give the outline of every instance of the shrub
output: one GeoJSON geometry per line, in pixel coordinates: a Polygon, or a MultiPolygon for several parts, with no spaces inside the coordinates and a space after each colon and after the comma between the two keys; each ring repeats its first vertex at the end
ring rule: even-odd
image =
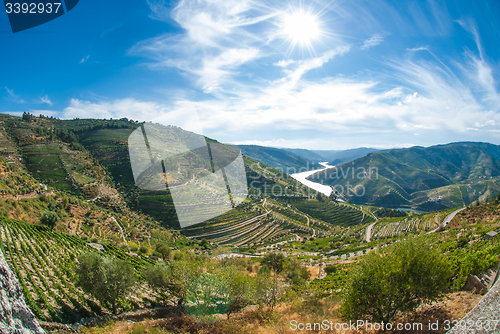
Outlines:
{"type": "Polygon", "coordinates": [[[134,275],[134,268],[129,264],[121,260],[114,258],[109,258],[101,256],[95,253],[85,253],[78,257],[78,264],[75,269],[77,277],[76,284],[85,291],[91,294],[103,304],[111,308],[116,315],[117,311],[117,301],[121,298],[125,297],[132,289],[136,283],[136,279],[134,275]]]}
{"type": "Polygon", "coordinates": [[[337,267],[333,265],[329,265],[324,268],[326,269],[324,269],[327,275],[332,275],[336,273],[337,269],[337,267]]]}
{"type": "Polygon", "coordinates": [[[353,270],[344,290],[344,300],[341,310],[344,320],[353,320],[366,319],[373,322],[390,322],[398,312],[411,312],[423,303],[429,303],[440,298],[445,290],[449,287],[448,280],[452,275],[448,261],[444,258],[438,250],[430,248],[425,242],[412,240],[398,243],[379,251],[369,253],[353,270]]]}
{"type": "Polygon", "coordinates": [[[45,210],[42,214],[40,221],[40,223],[49,227],[50,228],[54,228],[59,220],[60,219],[57,213],[51,211],[45,210]]]}

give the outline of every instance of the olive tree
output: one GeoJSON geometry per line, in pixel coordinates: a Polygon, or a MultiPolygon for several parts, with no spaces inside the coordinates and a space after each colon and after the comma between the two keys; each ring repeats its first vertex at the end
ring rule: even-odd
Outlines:
{"type": "Polygon", "coordinates": [[[40,219],[40,223],[52,229],[55,227],[60,218],[57,214],[57,213],[47,210],[44,210],[40,219]]]}
{"type": "Polygon", "coordinates": [[[344,320],[352,320],[365,319],[376,322],[390,322],[398,312],[411,312],[422,304],[438,300],[449,286],[448,281],[452,274],[448,262],[438,250],[421,241],[410,240],[397,243],[382,250],[370,253],[352,270],[344,291],[344,300],[341,309],[344,320]]]}
{"type": "Polygon", "coordinates": [[[115,315],[117,312],[117,301],[122,297],[128,295],[136,284],[136,278],[134,272],[134,268],[129,264],[121,260],[114,258],[102,256],[96,253],[86,253],[78,256],[78,263],[75,269],[76,277],[76,285],[80,287],[85,291],[91,294],[104,305],[112,309],[115,315]]]}
{"type": "Polygon", "coordinates": [[[245,307],[252,304],[253,298],[255,294],[255,282],[254,278],[244,274],[235,266],[229,266],[227,267],[223,267],[215,274],[219,277],[227,284],[230,300],[230,305],[226,312],[227,316],[229,320],[230,314],[237,313],[245,307]]]}
{"type": "Polygon", "coordinates": [[[148,266],[143,273],[149,286],[160,292],[177,298],[177,303],[179,307],[183,306],[187,293],[189,287],[191,283],[201,276],[202,272],[202,266],[199,260],[176,260],[169,264],[159,264],[152,266],[148,266]]]}

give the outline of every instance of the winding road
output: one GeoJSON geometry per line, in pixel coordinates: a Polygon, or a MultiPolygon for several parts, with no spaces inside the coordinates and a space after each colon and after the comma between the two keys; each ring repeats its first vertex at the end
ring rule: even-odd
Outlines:
{"type": "Polygon", "coordinates": [[[372,229],[373,227],[376,223],[377,222],[373,223],[367,227],[366,232],[366,242],[370,242],[371,241],[372,229]]]}
{"type": "Polygon", "coordinates": [[[441,230],[448,225],[450,221],[454,218],[457,213],[466,209],[466,207],[465,207],[458,209],[449,214],[445,219],[438,227],[433,230],[428,232],[428,234],[436,232],[441,230]]]}

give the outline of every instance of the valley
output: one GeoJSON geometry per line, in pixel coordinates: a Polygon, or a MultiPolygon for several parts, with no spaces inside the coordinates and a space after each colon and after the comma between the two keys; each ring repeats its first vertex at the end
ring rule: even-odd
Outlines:
{"type": "MultiPolygon", "coordinates": [[[[142,124],[128,119],[112,120],[82,119],[64,120],[32,116],[21,118],[0,114],[0,247],[8,264],[18,279],[26,303],[45,328],[65,323],[72,331],[79,326],[74,324],[139,310],[146,312],[156,307],[176,310],[190,299],[190,286],[202,279],[226,282],[232,307],[218,313],[227,315],[228,321],[216,321],[214,326],[245,322],[248,315],[273,317],[270,323],[283,325],[283,318],[272,316],[274,308],[305,307],[307,303],[338,310],[354,270],[373,255],[413,240],[424,243],[443,254],[451,274],[445,293],[449,295],[461,293],[470,275],[480,275],[497,264],[500,245],[497,237],[486,239],[485,234],[499,230],[500,217],[499,149],[492,144],[460,143],[439,147],[373,152],[335,167],[317,162],[314,169],[291,175],[283,172],[281,164],[274,167],[245,155],[243,161],[249,195],[224,213],[200,223],[181,228],[176,214],[177,207],[170,191],[178,187],[195,187],[198,194],[205,195],[192,180],[211,171],[210,166],[195,155],[186,155],[185,160],[171,160],[164,165],[165,190],[146,189],[137,183],[130,162],[128,137],[142,124]],[[121,262],[134,283],[111,303],[79,281],[81,264],[97,260],[121,262]],[[342,185],[354,193],[364,187],[364,196],[350,196],[337,192],[342,185]],[[194,163],[201,167],[188,171],[194,163]]],[[[230,152],[228,147],[206,137],[214,152],[230,152]]],[[[201,314],[190,313],[190,319],[218,317],[205,309],[201,314]]],[[[183,129],[175,129],[169,133],[174,139],[189,136],[183,129]]],[[[191,320],[169,314],[170,318],[187,325],[191,320]]],[[[141,176],[148,182],[155,175],[150,169],[141,176]]],[[[280,152],[272,163],[284,158],[280,152]]],[[[341,314],[330,315],[340,322],[341,314]]],[[[295,160],[302,168],[305,160],[295,160]]],[[[182,208],[189,213],[190,206],[182,208]]]]}

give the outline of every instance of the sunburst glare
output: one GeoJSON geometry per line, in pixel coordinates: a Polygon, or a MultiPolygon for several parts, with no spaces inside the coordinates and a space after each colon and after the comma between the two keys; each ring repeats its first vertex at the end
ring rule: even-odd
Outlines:
{"type": "Polygon", "coordinates": [[[297,44],[304,48],[312,49],[312,42],[320,37],[321,33],[320,26],[317,17],[311,13],[300,10],[284,15],[281,28],[281,34],[292,43],[291,48],[294,48],[297,44]]]}

